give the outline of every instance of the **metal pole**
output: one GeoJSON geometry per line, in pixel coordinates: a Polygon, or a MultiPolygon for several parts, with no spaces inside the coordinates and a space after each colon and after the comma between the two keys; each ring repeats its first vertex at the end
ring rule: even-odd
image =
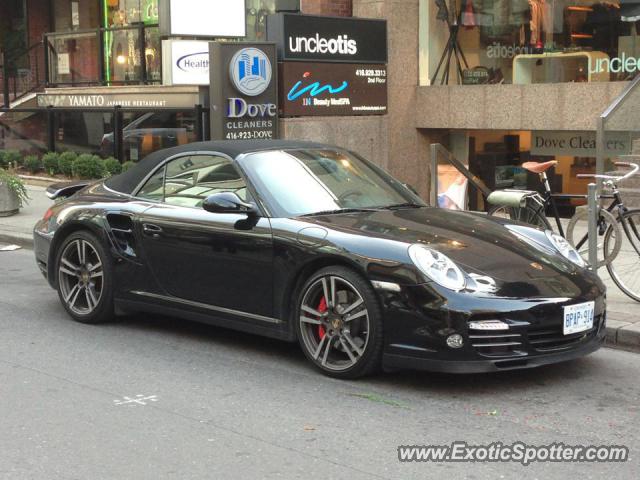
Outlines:
{"type": "Polygon", "coordinates": [[[114,151],[115,157],[120,163],[124,163],[124,142],[123,123],[121,107],[122,106],[116,105],[113,110],[114,120],[114,151]]]}
{"type": "Polygon", "coordinates": [[[56,135],[55,128],[55,115],[53,106],[49,105],[51,106],[47,106],[46,112],[47,122],[47,147],[49,152],[55,152],[56,135]]]}
{"type": "Polygon", "coordinates": [[[49,43],[48,38],[45,34],[43,37],[44,47],[44,59],[45,81],[45,87],[49,87],[51,80],[50,64],[49,51],[49,43]]]}
{"type": "MultiPolygon", "coordinates": [[[[603,175],[604,173],[605,140],[604,124],[605,120],[604,116],[600,116],[597,120],[596,145],[596,175],[603,175]]],[[[599,178],[596,179],[596,184],[600,193],[602,185],[602,180],[599,178]]]]}
{"type": "Polygon", "coordinates": [[[196,135],[196,141],[204,141],[203,132],[203,108],[201,104],[196,104],[194,108],[195,114],[195,123],[194,127],[196,135]]]}
{"type": "Polygon", "coordinates": [[[597,250],[598,246],[597,231],[598,194],[598,186],[594,183],[590,183],[588,186],[588,258],[591,268],[595,272],[597,272],[597,250]]]}
{"type": "Polygon", "coordinates": [[[147,73],[146,50],[146,42],[144,25],[145,24],[141,23],[138,28],[138,40],[139,42],[138,47],[140,51],[140,61],[141,69],[140,84],[147,84],[147,73]]]}
{"type": "Polygon", "coordinates": [[[8,71],[9,73],[8,62],[8,55],[5,50],[2,55],[3,57],[3,86],[4,108],[10,108],[9,83],[9,78],[8,71]]]}
{"type": "Polygon", "coordinates": [[[439,144],[431,144],[430,147],[430,205],[434,207],[438,207],[437,199],[438,191],[438,176],[437,172],[438,168],[438,148],[439,144]]]}

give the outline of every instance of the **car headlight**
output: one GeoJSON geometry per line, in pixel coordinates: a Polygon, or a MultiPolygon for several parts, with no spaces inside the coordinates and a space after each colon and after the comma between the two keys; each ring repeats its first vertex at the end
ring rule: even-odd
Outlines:
{"type": "Polygon", "coordinates": [[[585,261],[574,247],[563,237],[549,230],[545,232],[547,238],[560,254],[570,261],[577,265],[581,267],[587,266],[585,261]]]}
{"type": "Polygon", "coordinates": [[[462,290],[465,286],[465,279],[464,275],[458,266],[450,259],[445,255],[420,244],[414,244],[409,247],[408,252],[411,259],[418,269],[433,281],[446,288],[457,291],[462,290]]]}

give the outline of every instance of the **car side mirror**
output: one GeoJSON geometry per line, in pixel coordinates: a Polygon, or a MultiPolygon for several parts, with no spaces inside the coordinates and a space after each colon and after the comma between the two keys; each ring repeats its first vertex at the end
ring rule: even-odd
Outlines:
{"type": "Polygon", "coordinates": [[[254,205],[244,202],[234,192],[221,192],[210,195],[203,201],[203,209],[212,213],[225,214],[240,214],[244,213],[250,216],[257,215],[257,210],[254,205]]]}

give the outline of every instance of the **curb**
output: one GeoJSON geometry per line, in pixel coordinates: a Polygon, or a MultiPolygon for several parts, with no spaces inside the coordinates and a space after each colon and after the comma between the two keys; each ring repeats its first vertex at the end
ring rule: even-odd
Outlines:
{"type": "MultiPolygon", "coordinates": [[[[604,346],[610,348],[622,350],[640,354],[640,323],[632,323],[616,319],[619,314],[621,316],[625,314],[614,312],[608,313],[606,329],[606,338],[604,346]]],[[[33,238],[29,235],[11,232],[12,233],[0,232],[0,242],[5,243],[15,244],[27,249],[33,249],[33,238]]]]}
{"type": "Polygon", "coordinates": [[[615,317],[623,314],[609,313],[607,320],[605,346],[632,352],[640,353],[640,323],[632,323],[616,319],[615,317]]]}
{"type": "Polygon", "coordinates": [[[4,232],[0,231],[0,243],[6,243],[18,245],[24,248],[33,249],[33,245],[34,245],[32,236],[25,234],[18,233],[12,232],[4,232]]]}

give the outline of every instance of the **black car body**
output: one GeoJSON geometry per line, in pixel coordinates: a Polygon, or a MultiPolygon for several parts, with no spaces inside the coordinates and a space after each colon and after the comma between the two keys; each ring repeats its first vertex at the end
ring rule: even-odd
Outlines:
{"type": "MultiPolygon", "coordinates": [[[[286,340],[300,340],[306,355],[325,373],[352,377],[368,372],[381,363],[386,368],[411,368],[456,372],[481,372],[531,367],[576,358],[597,350],[605,336],[605,287],[596,275],[562,255],[543,231],[474,213],[449,211],[425,206],[412,192],[368,162],[358,160],[360,168],[381,176],[392,197],[406,201],[374,208],[345,208],[287,216],[271,199],[264,183],[269,181],[250,165],[249,158],[308,157],[328,167],[327,158],[352,169],[354,155],[327,145],[285,141],[199,142],[154,153],[121,176],[89,185],[69,184],[50,187],[51,197],[69,197],[55,204],[34,229],[36,262],[73,317],[83,322],[82,311],[70,311],[64,300],[85,288],[87,307],[91,306],[91,274],[100,257],[109,264],[103,274],[113,277],[107,294],[100,301],[113,302],[115,313],[145,311],[168,314],[286,340]],[[65,240],[82,231],[97,241],[94,263],[62,274],[65,240]],[[187,164],[214,153],[228,160],[197,174],[215,178],[215,195],[210,198],[188,192],[201,185],[189,168],[169,174],[169,162],[189,157],[187,164]],[[449,288],[427,276],[409,252],[413,249],[445,263],[445,275],[461,275],[462,288],[449,288]],[[587,330],[565,334],[562,328],[571,305],[589,303],[594,322],[587,330]],[[351,358],[367,358],[367,367],[343,372],[323,366],[347,364],[351,358]],[[162,198],[150,198],[154,180],[163,166],[162,198]],[[355,309],[368,324],[358,327],[361,340],[353,344],[355,309]],[[72,279],[64,293],[59,284],[72,279]],[[342,316],[336,313],[349,308],[353,311],[342,316]],[[303,296],[317,295],[306,303],[303,296]],[[79,287],[73,291],[76,276],[79,287]]],[[[67,247],[68,265],[79,263],[82,255],[67,247]]],[[[347,189],[344,198],[353,203],[367,195],[347,189]]],[[[292,175],[291,169],[275,172],[272,164],[267,177],[292,175]]],[[[299,193],[300,185],[291,185],[292,199],[299,193]]],[[[351,186],[353,178],[339,178],[351,186]]],[[[337,177],[335,165],[327,171],[337,177]]],[[[75,245],[86,245],[80,236],[75,245]]]]}

